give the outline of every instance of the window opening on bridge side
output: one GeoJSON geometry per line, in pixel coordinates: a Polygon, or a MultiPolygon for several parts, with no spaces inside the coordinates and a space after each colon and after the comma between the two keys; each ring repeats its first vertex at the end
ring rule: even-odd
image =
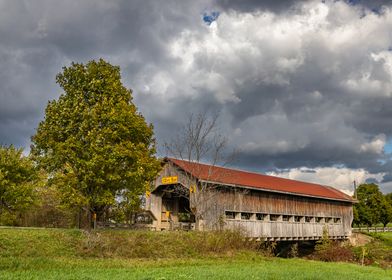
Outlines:
{"type": "Polygon", "coordinates": [[[241,219],[244,220],[250,220],[251,216],[251,213],[243,212],[241,214],[241,219]]]}
{"type": "Polygon", "coordinates": [[[235,219],[235,212],[231,211],[225,211],[226,220],[227,219],[235,219]]]}

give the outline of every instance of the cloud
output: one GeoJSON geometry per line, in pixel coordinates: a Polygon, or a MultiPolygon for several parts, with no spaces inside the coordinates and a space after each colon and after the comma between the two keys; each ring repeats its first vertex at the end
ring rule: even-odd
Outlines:
{"type": "Polygon", "coordinates": [[[360,152],[366,153],[368,152],[378,154],[382,154],[384,150],[384,147],[386,143],[386,138],[384,134],[383,134],[376,136],[374,139],[369,142],[361,144],[360,148],[360,152]]]}
{"type": "MultiPolygon", "coordinates": [[[[257,0],[244,0],[240,1],[232,0],[217,0],[216,2],[220,8],[226,11],[234,10],[238,12],[248,13],[252,13],[260,11],[270,11],[279,14],[286,13],[301,6],[307,0],[282,0],[278,1],[270,0],[265,0],[261,1],[257,0]]],[[[353,7],[362,8],[374,11],[375,12],[379,12],[382,7],[390,5],[390,1],[386,0],[374,0],[370,1],[366,0],[342,0],[334,2],[342,2],[353,7]]],[[[327,2],[325,1],[318,1],[321,2],[327,2]]]]}
{"type": "Polygon", "coordinates": [[[57,97],[61,91],[54,82],[56,73],[72,61],[84,62],[101,57],[121,67],[124,84],[133,89],[134,101],[147,120],[153,123],[158,143],[169,140],[179,129],[190,113],[207,112],[220,112],[220,126],[223,133],[229,136],[230,148],[239,148],[238,167],[260,171],[299,170],[312,170],[322,178],[332,176],[328,185],[334,185],[333,172],[353,172],[361,178],[381,178],[384,191],[392,191],[389,186],[392,164],[384,149],[386,144],[391,141],[392,96],[392,40],[390,31],[392,27],[392,7],[385,1],[227,1],[136,1],[54,1],[42,0],[32,3],[21,1],[0,1],[0,62],[0,143],[29,147],[29,138],[42,118],[47,101],[57,97]]]}
{"type": "Polygon", "coordinates": [[[260,1],[254,0],[244,0],[240,1],[230,0],[218,0],[217,3],[221,9],[228,11],[233,10],[246,13],[251,13],[257,11],[264,11],[266,10],[277,13],[283,12],[289,10],[300,1],[290,0],[283,0],[279,1],[269,0],[260,1]]]}
{"type": "Polygon", "coordinates": [[[295,180],[318,183],[323,185],[332,186],[341,190],[350,195],[353,195],[354,191],[354,180],[358,187],[358,185],[363,183],[367,183],[371,181],[377,183],[381,181],[383,174],[371,174],[363,169],[354,169],[331,167],[326,167],[322,168],[316,168],[310,171],[304,168],[295,168],[288,171],[274,172],[270,172],[269,175],[277,176],[295,180]]]}

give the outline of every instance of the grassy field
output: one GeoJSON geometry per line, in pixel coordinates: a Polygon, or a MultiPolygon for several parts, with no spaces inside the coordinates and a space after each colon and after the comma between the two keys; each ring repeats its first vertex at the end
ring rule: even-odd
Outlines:
{"type": "MultiPolygon", "coordinates": [[[[301,279],[392,279],[392,270],[386,270],[376,267],[362,267],[354,264],[342,263],[327,263],[297,259],[266,258],[262,256],[252,247],[240,248],[242,240],[234,234],[224,233],[220,236],[211,234],[187,233],[125,232],[102,232],[90,234],[76,230],[42,229],[0,229],[0,279],[162,279],[301,279]],[[204,247],[198,248],[203,243],[207,243],[204,247]]],[[[392,241],[392,234],[381,237],[392,241]]]]}
{"type": "Polygon", "coordinates": [[[0,271],[1,279],[286,279],[392,279],[392,271],[371,267],[361,267],[352,264],[336,263],[325,263],[295,259],[283,259],[273,258],[267,259],[256,256],[237,256],[233,258],[214,258],[199,260],[189,259],[185,260],[143,261],[132,260],[104,259],[47,259],[43,258],[27,259],[22,263],[18,260],[9,260],[10,267],[0,271]]]}
{"type": "Polygon", "coordinates": [[[385,233],[380,233],[372,234],[372,236],[373,236],[380,239],[384,242],[386,246],[390,246],[392,249],[392,232],[383,232],[385,233]]]}

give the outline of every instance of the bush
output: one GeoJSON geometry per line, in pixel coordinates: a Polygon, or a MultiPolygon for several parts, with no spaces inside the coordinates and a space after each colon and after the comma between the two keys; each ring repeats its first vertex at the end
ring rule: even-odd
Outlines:
{"type": "Polygon", "coordinates": [[[313,259],[318,260],[329,262],[353,262],[357,259],[351,247],[338,241],[331,241],[331,242],[328,246],[324,246],[322,250],[318,250],[316,249],[314,254],[312,256],[313,259]]]}
{"type": "Polygon", "coordinates": [[[329,262],[336,262],[340,261],[347,262],[352,262],[356,260],[355,255],[350,245],[342,242],[329,240],[329,236],[328,231],[325,227],[324,229],[322,238],[316,242],[315,251],[311,258],[318,260],[329,262]]]}

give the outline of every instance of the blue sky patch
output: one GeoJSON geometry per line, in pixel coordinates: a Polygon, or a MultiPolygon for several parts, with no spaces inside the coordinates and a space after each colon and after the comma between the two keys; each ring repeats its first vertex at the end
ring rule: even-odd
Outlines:
{"type": "Polygon", "coordinates": [[[389,140],[385,145],[384,147],[385,153],[391,154],[392,152],[392,140],[389,140]]]}
{"type": "Polygon", "coordinates": [[[204,22],[208,25],[209,25],[213,22],[216,21],[219,16],[220,13],[216,11],[211,11],[213,12],[204,12],[202,18],[204,22]]]}

